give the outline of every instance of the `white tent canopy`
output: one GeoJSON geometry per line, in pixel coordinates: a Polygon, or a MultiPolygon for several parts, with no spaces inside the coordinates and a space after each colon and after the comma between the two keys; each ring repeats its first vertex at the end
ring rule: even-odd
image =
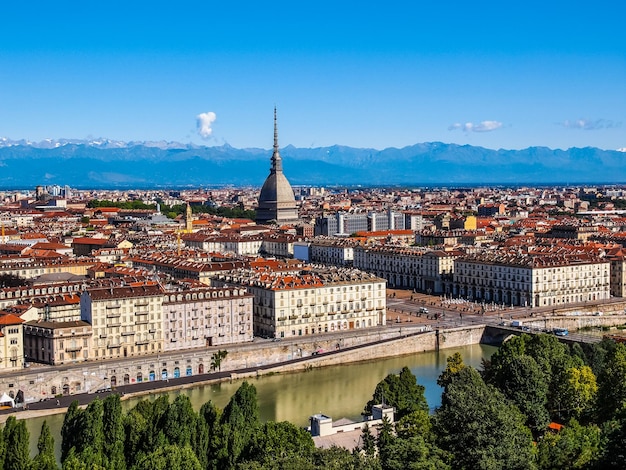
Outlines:
{"type": "Polygon", "coordinates": [[[0,406],[5,406],[10,405],[11,407],[15,407],[15,404],[14,399],[5,393],[0,397],[0,406]]]}

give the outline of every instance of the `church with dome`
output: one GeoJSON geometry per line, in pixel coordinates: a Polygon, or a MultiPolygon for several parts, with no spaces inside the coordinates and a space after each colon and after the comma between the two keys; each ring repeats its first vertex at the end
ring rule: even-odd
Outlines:
{"type": "Polygon", "coordinates": [[[276,108],[274,108],[274,141],[270,172],[264,183],[260,192],[256,214],[256,222],[260,224],[276,223],[277,224],[293,223],[298,222],[298,211],[293,190],[289,182],[283,173],[282,160],[279,152],[276,108]]]}

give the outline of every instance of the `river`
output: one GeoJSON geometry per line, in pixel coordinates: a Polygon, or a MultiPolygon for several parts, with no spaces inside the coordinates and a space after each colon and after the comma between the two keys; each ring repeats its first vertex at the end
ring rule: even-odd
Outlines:
{"type": "MultiPolygon", "coordinates": [[[[482,359],[490,357],[497,347],[476,344],[459,348],[445,349],[439,352],[427,352],[406,356],[313,369],[305,372],[290,374],[276,374],[247,380],[256,386],[261,421],[289,421],[298,426],[306,426],[310,415],[321,412],[335,419],[343,418],[360,419],[360,414],[367,402],[372,396],[377,383],[390,373],[396,373],[407,365],[416,376],[418,383],[425,386],[425,394],[431,409],[440,404],[441,390],[436,383],[437,378],[446,365],[446,358],[456,352],[460,352],[465,363],[479,369],[482,359]]],[[[195,410],[210,399],[222,409],[244,380],[237,380],[170,392],[170,402],[180,393],[187,393],[195,410]]],[[[31,455],[36,455],[36,444],[43,421],[47,421],[55,440],[56,455],[60,455],[60,432],[64,414],[27,419],[27,427],[30,433],[31,455]]],[[[123,402],[124,411],[132,408],[140,400],[148,397],[130,399],[123,402]]],[[[156,394],[149,397],[160,396],[156,394]]]]}

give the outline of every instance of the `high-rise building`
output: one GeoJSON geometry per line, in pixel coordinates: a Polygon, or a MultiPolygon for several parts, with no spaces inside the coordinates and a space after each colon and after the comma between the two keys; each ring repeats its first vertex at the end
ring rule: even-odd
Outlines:
{"type": "Polygon", "coordinates": [[[261,224],[273,222],[278,224],[289,223],[293,223],[298,221],[298,213],[294,193],[290,184],[283,172],[282,159],[279,152],[277,127],[276,108],[274,108],[274,139],[273,154],[271,158],[271,164],[270,173],[264,183],[259,196],[256,217],[256,222],[261,224]]]}

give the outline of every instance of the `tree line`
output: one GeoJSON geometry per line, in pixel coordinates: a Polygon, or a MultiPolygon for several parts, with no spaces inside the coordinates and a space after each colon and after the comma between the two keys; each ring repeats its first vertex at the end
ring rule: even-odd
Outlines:
{"type": "MultiPolygon", "coordinates": [[[[395,408],[395,423],[385,421],[375,430],[365,426],[356,449],[350,451],[341,448],[317,449],[309,433],[287,422],[260,422],[255,385],[244,382],[222,411],[209,400],[196,413],[186,395],[179,395],[170,403],[167,395],[152,401],[144,400],[124,414],[117,394],[95,400],[82,410],[74,401],[66,413],[62,429],[61,461],[63,470],[160,470],[363,469],[367,470],[442,469],[589,469],[622,468],[626,467],[626,345],[605,340],[595,345],[564,345],[551,335],[522,335],[505,342],[479,370],[465,365],[459,352],[450,356],[437,382],[443,389],[441,405],[431,414],[424,395],[424,388],[408,368],[389,375],[376,386],[371,400],[365,405],[364,414],[370,414],[373,405],[383,402],[395,408]]],[[[59,470],[54,455],[54,442],[47,424],[43,422],[35,458],[29,457],[29,438],[25,423],[10,416],[5,425],[0,440],[0,469],[59,470]]]]}
{"type": "MultiPolygon", "coordinates": [[[[156,210],[156,204],[159,203],[161,212],[172,219],[180,215],[185,214],[187,205],[183,204],[168,205],[159,200],[153,204],[147,204],[139,200],[127,201],[120,201],[100,200],[94,199],[87,202],[87,207],[91,208],[108,207],[114,207],[129,210],[156,210]]],[[[227,218],[243,218],[255,220],[257,213],[253,210],[247,210],[240,207],[228,207],[224,206],[214,207],[206,205],[191,205],[192,213],[198,213],[209,214],[227,218]]]]}

